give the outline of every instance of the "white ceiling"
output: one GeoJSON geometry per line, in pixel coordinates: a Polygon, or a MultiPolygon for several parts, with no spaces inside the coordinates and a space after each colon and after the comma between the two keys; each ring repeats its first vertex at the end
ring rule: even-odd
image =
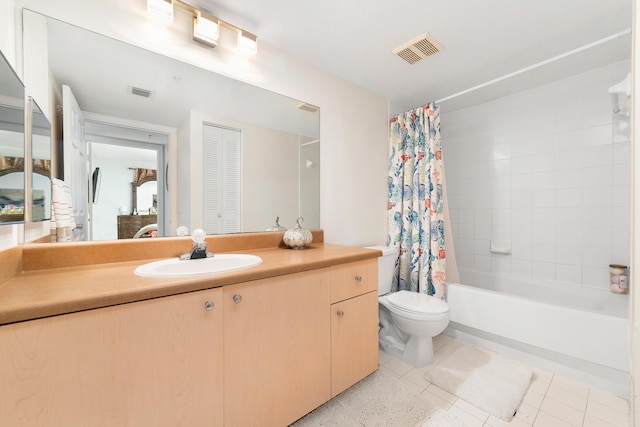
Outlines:
{"type": "MultiPolygon", "coordinates": [[[[193,5],[217,15],[222,19],[256,34],[259,40],[383,96],[390,100],[392,114],[445,97],[581,47],[631,27],[632,0],[329,0],[311,1],[289,0],[194,0],[193,5]],[[412,65],[391,53],[392,49],[425,32],[431,33],[445,48],[442,52],[412,65]]],[[[443,103],[443,108],[452,109],[475,103],[505,91],[521,90],[605,64],[630,58],[630,35],[597,48],[525,74],[490,90],[443,103]]]]}

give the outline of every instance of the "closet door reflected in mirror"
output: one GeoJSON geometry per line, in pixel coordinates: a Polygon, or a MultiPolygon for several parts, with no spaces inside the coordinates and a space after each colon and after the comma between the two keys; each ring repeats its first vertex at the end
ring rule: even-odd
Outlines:
{"type": "Polygon", "coordinates": [[[34,222],[42,221],[51,219],[52,196],[51,175],[51,155],[52,151],[51,138],[51,125],[35,101],[30,99],[31,117],[31,132],[32,176],[31,199],[32,204],[31,219],[34,222]]]}
{"type": "Polygon", "coordinates": [[[25,141],[24,86],[2,53],[0,51],[0,224],[20,222],[24,222],[25,194],[25,177],[24,173],[25,141]]]}

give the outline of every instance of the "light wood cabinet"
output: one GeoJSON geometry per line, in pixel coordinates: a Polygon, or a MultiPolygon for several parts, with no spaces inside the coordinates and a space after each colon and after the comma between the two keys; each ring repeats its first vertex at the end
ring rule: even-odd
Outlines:
{"type": "Polygon", "coordinates": [[[224,426],[286,426],[330,399],[331,385],[329,308],[330,290],[330,269],[321,269],[224,287],[224,426]]]}
{"type": "Polygon", "coordinates": [[[373,259],[200,291],[0,326],[0,426],[223,426],[287,426],[377,369],[377,260],[373,259]]]}
{"type": "Polygon", "coordinates": [[[214,289],[1,326],[0,334],[0,426],[172,426],[222,426],[222,289],[214,289]]]}
{"type": "Polygon", "coordinates": [[[335,266],[331,268],[331,347],[331,368],[332,386],[331,397],[335,396],[376,370],[378,366],[378,297],[377,260],[374,259],[335,266]]]}

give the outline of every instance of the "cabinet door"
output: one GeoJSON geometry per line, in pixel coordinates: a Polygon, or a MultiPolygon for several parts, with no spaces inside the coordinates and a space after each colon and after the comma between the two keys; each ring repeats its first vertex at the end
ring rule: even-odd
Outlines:
{"type": "Polygon", "coordinates": [[[332,398],[379,368],[378,367],[378,299],[377,290],[360,296],[336,303],[331,305],[331,340],[332,368],[332,398]]]}
{"type": "Polygon", "coordinates": [[[183,426],[222,426],[222,289],[214,289],[2,326],[0,334],[0,426],[183,426]]]}
{"type": "Polygon", "coordinates": [[[330,274],[328,269],[324,269],[238,284],[224,287],[224,424],[231,427],[268,426],[286,426],[328,400],[330,396],[330,325],[329,314],[330,274]]]}

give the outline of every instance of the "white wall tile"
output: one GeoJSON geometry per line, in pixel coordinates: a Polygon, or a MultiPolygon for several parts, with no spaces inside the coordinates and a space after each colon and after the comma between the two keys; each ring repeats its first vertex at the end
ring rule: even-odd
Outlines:
{"type": "Polygon", "coordinates": [[[583,266],[583,285],[585,286],[602,289],[610,289],[610,282],[608,264],[607,266],[603,268],[599,266],[591,267],[593,266],[583,266]]]}
{"type": "Polygon", "coordinates": [[[582,246],[575,245],[557,244],[556,259],[559,264],[564,264],[578,266],[582,266],[582,246]]]}
{"type": "Polygon", "coordinates": [[[583,248],[583,262],[585,265],[602,267],[603,266],[608,266],[612,261],[612,252],[610,248],[583,248]]]}
{"type": "Polygon", "coordinates": [[[572,188],[570,189],[560,189],[556,190],[557,197],[557,201],[556,206],[561,208],[566,207],[572,207],[576,208],[582,206],[582,199],[583,197],[582,190],[577,188],[572,188]]]}
{"type": "Polygon", "coordinates": [[[533,215],[532,209],[525,208],[523,209],[517,209],[513,208],[515,209],[511,209],[511,225],[532,225],[532,221],[533,215]]]}
{"type": "Polygon", "coordinates": [[[502,256],[492,255],[492,272],[498,274],[509,274],[511,271],[511,261],[508,257],[502,256]]]}
{"type": "Polygon", "coordinates": [[[621,228],[627,227],[630,223],[630,207],[613,207],[613,214],[612,221],[614,227],[623,227],[621,228]]]}
{"type": "Polygon", "coordinates": [[[547,207],[556,207],[556,190],[533,190],[533,205],[538,208],[547,207]]]}
{"type": "MultiPolygon", "coordinates": [[[[557,134],[557,142],[556,146],[558,151],[567,150],[574,150],[583,148],[584,131],[580,128],[581,129],[568,130],[557,134]]],[[[561,123],[564,121],[560,119],[557,123],[561,123]]]]}
{"type": "Polygon", "coordinates": [[[629,164],[630,160],[630,145],[629,141],[624,143],[617,143],[613,145],[613,165],[624,164],[629,164]]]}
{"type": "Polygon", "coordinates": [[[511,240],[511,226],[506,224],[492,224],[491,229],[491,240],[511,240]]]}
{"type": "Polygon", "coordinates": [[[557,227],[556,232],[556,240],[557,244],[562,245],[580,245],[582,248],[583,234],[583,229],[580,223],[575,223],[571,224],[561,224],[557,227]]]}
{"type": "Polygon", "coordinates": [[[492,209],[486,208],[482,208],[484,209],[475,209],[474,222],[476,224],[491,224],[492,220],[492,209]]]}
{"type": "Polygon", "coordinates": [[[490,224],[475,224],[474,229],[474,238],[477,239],[489,240],[491,237],[491,233],[492,225],[490,224]]]}
{"type": "Polygon", "coordinates": [[[583,138],[583,147],[589,147],[612,144],[612,140],[613,130],[611,125],[603,125],[599,126],[591,127],[584,129],[583,138]]]}
{"type": "Polygon", "coordinates": [[[614,227],[608,226],[604,227],[598,226],[585,226],[583,229],[583,242],[582,244],[584,248],[602,248],[609,249],[613,247],[613,239],[612,241],[614,227]]]}
{"type": "Polygon", "coordinates": [[[495,224],[510,224],[511,222],[511,209],[493,209],[492,212],[492,223],[495,224]]]}
{"type": "Polygon", "coordinates": [[[583,150],[582,161],[582,167],[584,168],[604,166],[611,166],[613,159],[613,145],[605,145],[607,146],[602,146],[587,148],[583,150]]]}
{"type": "Polygon", "coordinates": [[[511,159],[511,171],[513,175],[522,174],[528,174],[532,173],[533,169],[532,163],[532,159],[531,155],[526,157],[515,157],[511,159]]]}
{"type": "Polygon", "coordinates": [[[613,168],[611,165],[605,166],[582,168],[582,185],[585,187],[604,187],[613,185],[613,168]]]}
{"type": "Polygon", "coordinates": [[[532,272],[533,278],[537,279],[546,280],[556,280],[556,263],[536,262],[532,262],[532,272]]]}
{"type": "Polygon", "coordinates": [[[556,248],[555,244],[544,244],[532,243],[532,255],[531,259],[534,261],[554,263],[556,262],[556,248]]]}
{"type": "Polygon", "coordinates": [[[511,260],[511,274],[515,276],[532,277],[532,262],[523,260],[511,260]]]}
{"type": "Polygon", "coordinates": [[[476,271],[485,272],[491,272],[492,265],[491,262],[491,257],[487,255],[488,256],[480,255],[475,255],[474,258],[474,267],[476,271]]]}
{"type": "Polygon", "coordinates": [[[525,260],[531,260],[532,252],[532,243],[529,241],[521,241],[514,240],[512,243],[512,259],[525,260]]]}
{"type": "Polygon", "coordinates": [[[489,256],[490,254],[490,240],[488,239],[475,239],[474,242],[474,252],[472,252],[476,255],[482,255],[489,256]]]}
{"type": "Polygon", "coordinates": [[[513,191],[511,194],[511,207],[514,209],[528,209],[533,207],[533,190],[525,190],[523,191],[513,191]]]}
{"type": "Polygon", "coordinates": [[[629,122],[612,117],[606,89],[619,80],[618,74],[630,65],[624,61],[520,93],[512,94],[481,105],[450,113],[443,113],[442,120],[452,215],[456,224],[454,238],[459,265],[484,271],[608,289],[608,264],[612,262],[629,263],[630,161],[629,122]],[[489,254],[490,239],[512,241],[511,255],[489,254]]]}
{"type": "Polygon", "coordinates": [[[556,280],[560,282],[564,282],[576,284],[582,284],[582,266],[574,265],[556,264],[556,280]]]}

